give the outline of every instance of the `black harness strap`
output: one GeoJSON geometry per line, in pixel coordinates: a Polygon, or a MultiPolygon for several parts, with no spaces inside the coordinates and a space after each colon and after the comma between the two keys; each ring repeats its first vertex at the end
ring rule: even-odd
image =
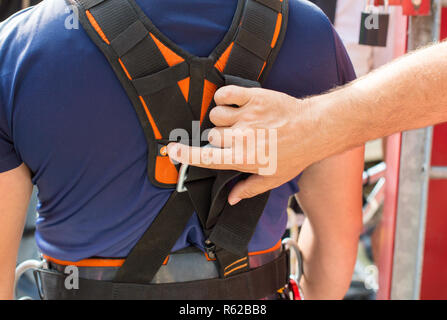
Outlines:
{"type": "Polygon", "coordinates": [[[289,280],[289,258],[287,252],[283,252],[280,257],[256,269],[224,279],[213,279],[188,282],[182,282],[162,284],[137,284],[119,283],[97,280],[79,279],[79,289],[67,290],[65,286],[66,275],[46,270],[39,270],[34,274],[41,279],[42,286],[42,298],[46,300],[87,300],[100,298],[106,300],[216,300],[220,299],[239,300],[257,300],[268,296],[285,286],[289,280]]]}
{"type": "MultiPolygon", "coordinates": [[[[80,20],[89,35],[104,53],[131,99],[145,133],[148,145],[148,175],[152,183],[160,187],[173,187],[176,183],[157,179],[157,166],[160,159],[166,159],[166,154],[161,151],[168,142],[171,131],[180,128],[186,130],[192,137],[191,124],[193,120],[202,120],[201,131],[213,127],[209,119],[209,112],[215,105],[213,100],[205,111],[204,89],[207,81],[217,87],[233,84],[249,87],[260,86],[280,49],[287,22],[287,0],[240,0],[230,32],[225,39],[208,58],[195,57],[177,48],[158,31],[133,0],[68,0],[80,7],[80,20]],[[222,53],[233,46],[224,69],[217,69],[217,61],[222,53]],[[188,96],[179,88],[182,80],[189,80],[188,96]]],[[[247,289],[254,290],[252,296],[257,296],[268,288],[251,283],[261,274],[249,272],[248,251],[247,247],[268,199],[267,193],[232,206],[227,203],[227,198],[232,186],[247,175],[233,171],[214,171],[191,167],[185,182],[187,192],[173,192],[166,204],[128,256],[113,282],[99,286],[109,286],[116,295],[111,298],[132,296],[131,291],[140,292],[145,297],[162,298],[164,287],[168,291],[183,290],[190,293],[188,285],[167,285],[159,289],[139,289],[138,283],[149,283],[158,270],[185,228],[194,211],[197,213],[207,239],[206,243],[209,254],[218,258],[221,279],[205,284],[201,289],[212,288],[205,298],[220,297],[225,292],[226,297],[245,298],[247,289]],[[243,296],[228,292],[229,285],[237,287],[244,282],[243,296]]],[[[285,284],[281,276],[281,281],[270,284],[268,294],[274,288],[278,289],[278,283],[285,284]]],[[[85,282],[88,287],[93,282],[85,282]]],[[[165,295],[172,297],[172,292],[165,295]]],[[[262,269],[270,270],[271,266],[262,269]]]]}
{"type": "MultiPolygon", "coordinates": [[[[247,0],[240,29],[236,37],[234,47],[231,53],[226,67],[223,73],[255,81],[259,80],[268,59],[274,48],[271,45],[274,40],[278,21],[278,15],[282,10],[286,10],[286,5],[282,6],[282,2],[278,0],[247,0]],[[275,7],[275,11],[270,7],[275,7]]],[[[282,19],[287,19],[286,11],[285,14],[281,14],[282,19]]],[[[286,24],[286,21],[281,22],[286,24]]]]}
{"type": "Polygon", "coordinates": [[[188,77],[189,75],[189,67],[186,62],[182,62],[170,68],[160,71],[156,73],[133,80],[132,82],[140,96],[149,96],[154,94],[164,89],[175,86],[180,81],[188,77]]]}
{"type": "Polygon", "coordinates": [[[148,176],[153,184],[163,188],[176,186],[174,182],[168,183],[156,180],[156,155],[160,156],[159,152],[160,146],[166,145],[170,134],[174,129],[182,128],[191,134],[190,125],[185,127],[185,123],[191,123],[195,118],[190,106],[185,99],[179,87],[178,82],[190,76],[190,70],[182,57],[183,64],[170,66],[161,52],[151,35],[151,27],[143,23],[135,9],[133,1],[127,0],[68,0],[80,6],[80,22],[94,41],[103,52],[112,66],[132,102],[146,136],[148,147],[148,176]],[[160,77],[156,75],[160,72],[160,77]]]}
{"type": "Polygon", "coordinates": [[[180,193],[174,192],[171,196],[168,201],[133,249],[126,259],[124,263],[117,273],[114,282],[119,283],[150,283],[185,228],[194,211],[187,193],[180,193]]]}

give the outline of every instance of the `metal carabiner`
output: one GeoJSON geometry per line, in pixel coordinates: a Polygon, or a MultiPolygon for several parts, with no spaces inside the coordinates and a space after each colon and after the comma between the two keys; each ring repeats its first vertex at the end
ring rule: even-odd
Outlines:
{"type": "Polygon", "coordinates": [[[176,190],[179,194],[180,193],[187,191],[187,189],[184,184],[187,178],[187,173],[189,168],[189,164],[182,164],[180,168],[179,173],[176,190]]]}
{"type": "MultiPolygon", "coordinates": [[[[13,296],[16,297],[16,289],[18,282],[23,274],[27,271],[30,270],[34,270],[42,268],[48,268],[47,263],[44,259],[40,261],[32,259],[31,260],[27,260],[19,264],[16,268],[15,273],[15,277],[13,290],[13,296]]],[[[27,297],[20,297],[22,298],[18,298],[18,300],[31,300],[31,298],[27,297]]]]}
{"type": "Polygon", "coordinates": [[[303,295],[301,288],[299,284],[301,278],[303,274],[303,261],[301,252],[297,244],[294,240],[290,238],[287,238],[282,241],[284,248],[288,250],[292,249],[296,256],[297,262],[296,275],[290,275],[290,278],[293,279],[296,285],[299,292],[300,300],[304,300],[303,295]]]}

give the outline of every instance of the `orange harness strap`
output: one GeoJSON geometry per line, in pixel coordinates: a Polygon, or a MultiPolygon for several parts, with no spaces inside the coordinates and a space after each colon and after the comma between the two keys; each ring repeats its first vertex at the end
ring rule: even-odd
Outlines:
{"type": "MultiPolygon", "coordinates": [[[[61,265],[65,265],[66,266],[71,265],[79,267],[121,267],[126,259],[112,258],[93,258],[85,259],[78,261],[69,261],[57,259],[43,254],[44,259],[51,262],[61,265]]],[[[276,245],[271,248],[262,251],[250,252],[248,256],[253,256],[265,254],[271,252],[278,250],[281,246],[281,240],[276,245]]],[[[215,259],[210,259],[205,251],[204,253],[208,261],[215,261],[215,259]]],[[[162,264],[166,266],[169,260],[169,255],[162,264]]]]}

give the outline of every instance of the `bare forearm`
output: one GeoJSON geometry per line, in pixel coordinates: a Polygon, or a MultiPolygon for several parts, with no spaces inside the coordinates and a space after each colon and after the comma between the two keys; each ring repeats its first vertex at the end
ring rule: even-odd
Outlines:
{"type": "Polygon", "coordinates": [[[342,237],[334,238],[331,243],[316,236],[309,222],[310,221],[306,221],[301,231],[299,245],[303,255],[304,261],[303,267],[304,273],[301,283],[305,300],[335,300],[342,299],[348,290],[351,279],[354,266],[357,249],[358,237],[353,237],[349,240],[344,234],[342,237]]]}
{"type": "Polygon", "coordinates": [[[23,229],[27,208],[32,190],[32,185],[30,179],[30,174],[26,166],[22,165],[16,169],[6,172],[0,174],[0,268],[0,300],[12,298],[14,278],[14,274],[17,258],[18,249],[23,229]]]}
{"type": "Polygon", "coordinates": [[[345,87],[322,96],[311,98],[308,102],[312,109],[312,113],[320,129],[326,132],[325,138],[333,142],[327,152],[333,154],[362,144],[368,141],[402,131],[428,126],[447,121],[447,43],[442,43],[415,52],[379,69],[372,73],[351,83],[345,87]]]}
{"type": "Polygon", "coordinates": [[[311,166],[305,170],[299,182],[300,190],[298,194],[299,202],[308,219],[302,229],[299,239],[299,245],[304,257],[304,275],[302,283],[305,299],[340,299],[344,297],[351,281],[357,250],[358,240],[362,227],[362,212],[361,191],[364,148],[357,148],[348,152],[331,157],[311,166]]]}

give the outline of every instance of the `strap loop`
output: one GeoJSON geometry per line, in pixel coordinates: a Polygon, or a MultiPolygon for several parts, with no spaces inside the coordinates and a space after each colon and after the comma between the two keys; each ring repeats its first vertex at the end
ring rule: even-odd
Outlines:
{"type": "Polygon", "coordinates": [[[119,57],[122,57],[139,43],[147,36],[150,34],[141,21],[137,20],[129,26],[126,30],[119,34],[116,38],[111,41],[111,47],[115,50],[119,57]]]}
{"type": "Polygon", "coordinates": [[[236,43],[245,49],[256,55],[264,61],[266,61],[270,53],[272,48],[271,48],[270,44],[259,38],[255,35],[249,31],[242,27],[241,27],[239,31],[238,35],[236,39],[236,43]]]}
{"type": "Polygon", "coordinates": [[[141,78],[135,79],[132,81],[137,91],[140,96],[145,96],[153,94],[177,84],[180,81],[188,77],[189,75],[189,65],[185,62],[183,62],[174,66],[163,70],[154,74],[149,75],[141,78]]]}
{"type": "Polygon", "coordinates": [[[281,12],[282,6],[282,1],[278,0],[254,0],[257,2],[277,12],[277,13],[281,12]]]}
{"type": "Polygon", "coordinates": [[[85,10],[88,10],[100,4],[106,0],[78,0],[78,1],[85,10]]]}

